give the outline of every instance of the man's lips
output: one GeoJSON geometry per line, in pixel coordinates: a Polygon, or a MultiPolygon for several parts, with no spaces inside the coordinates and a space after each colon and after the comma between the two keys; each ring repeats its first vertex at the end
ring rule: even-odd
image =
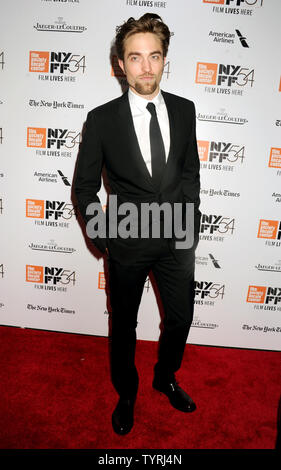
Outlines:
{"type": "Polygon", "coordinates": [[[141,80],[150,80],[154,78],[154,76],[143,76],[145,77],[140,77],[141,80]]]}

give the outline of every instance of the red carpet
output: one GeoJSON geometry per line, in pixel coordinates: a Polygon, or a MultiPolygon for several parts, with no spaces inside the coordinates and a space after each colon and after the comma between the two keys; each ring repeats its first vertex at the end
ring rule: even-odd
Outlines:
{"type": "Polygon", "coordinates": [[[127,436],[117,436],[111,428],[111,415],[118,398],[110,380],[108,344],[107,338],[6,327],[0,327],[0,376],[1,390],[0,413],[1,418],[0,449],[275,449],[277,441],[278,413],[281,386],[280,369],[280,352],[233,349],[187,345],[182,367],[177,376],[179,383],[191,396],[197,404],[197,410],[191,414],[185,414],[173,409],[165,396],[152,389],[153,367],[156,360],[157,342],[138,341],[136,358],[140,381],[140,386],[135,411],[135,426],[127,436]]]}

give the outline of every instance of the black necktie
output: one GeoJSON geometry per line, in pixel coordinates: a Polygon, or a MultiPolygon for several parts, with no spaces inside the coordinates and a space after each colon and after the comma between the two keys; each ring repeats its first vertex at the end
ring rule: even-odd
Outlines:
{"type": "Polygon", "coordinates": [[[150,126],[150,135],[151,157],[152,179],[158,189],[160,185],[161,180],[165,166],[166,161],[165,156],[165,149],[163,140],[159,124],[157,117],[155,106],[151,101],[147,106],[147,108],[151,115],[150,126]]]}

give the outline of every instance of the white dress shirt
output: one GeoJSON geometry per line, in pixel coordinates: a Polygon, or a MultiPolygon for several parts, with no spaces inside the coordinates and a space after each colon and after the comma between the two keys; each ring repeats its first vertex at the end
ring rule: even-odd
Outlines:
{"type": "Polygon", "coordinates": [[[151,101],[136,94],[129,88],[128,96],[136,134],[141,152],[149,172],[152,174],[151,167],[151,152],[150,145],[149,128],[151,116],[150,112],[146,108],[147,104],[152,101],[155,104],[157,116],[163,140],[164,143],[166,160],[167,161],[170,145],[170,131],[168,114],[165,102],[160,91],[151,101]]]}

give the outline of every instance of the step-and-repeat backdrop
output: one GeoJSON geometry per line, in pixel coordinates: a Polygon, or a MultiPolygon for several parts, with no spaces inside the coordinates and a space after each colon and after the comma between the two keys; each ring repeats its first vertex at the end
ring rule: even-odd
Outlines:
{"type": "MultiPolygon", "coordinates": [[[[162,89],[193,100],[196,106],[198,147],[201,163],[201,206],[202,216],[200,240],[196,253],[196,281],[195,314],[188,342],[198,344],[280,350],[281,334],[281,130],[280,33],[281,2],[277,0],[27,0],[14,2],[2,2],[0,19],[0,231],[1,235],[0,268],[0,324],[94,335],[108,335],[109,310],[106,293],[106,276],[103,258],[99,259],[91,252],[77,220],[71,190],[82,127],[89,110],[120,95],[125,81],[118,67],[113,45],[116,28],[131,16],[137,18],[146,12],[158,13],[171,29],[171,41],[162,82],[162,89]]],[[[138,339],[158,340],[160,317],[151,281],[148,277],[139,312],[138,339]]],[[[106,193],[104,185],[99,193],[102,203],[106,205],[106,193]]]]}

